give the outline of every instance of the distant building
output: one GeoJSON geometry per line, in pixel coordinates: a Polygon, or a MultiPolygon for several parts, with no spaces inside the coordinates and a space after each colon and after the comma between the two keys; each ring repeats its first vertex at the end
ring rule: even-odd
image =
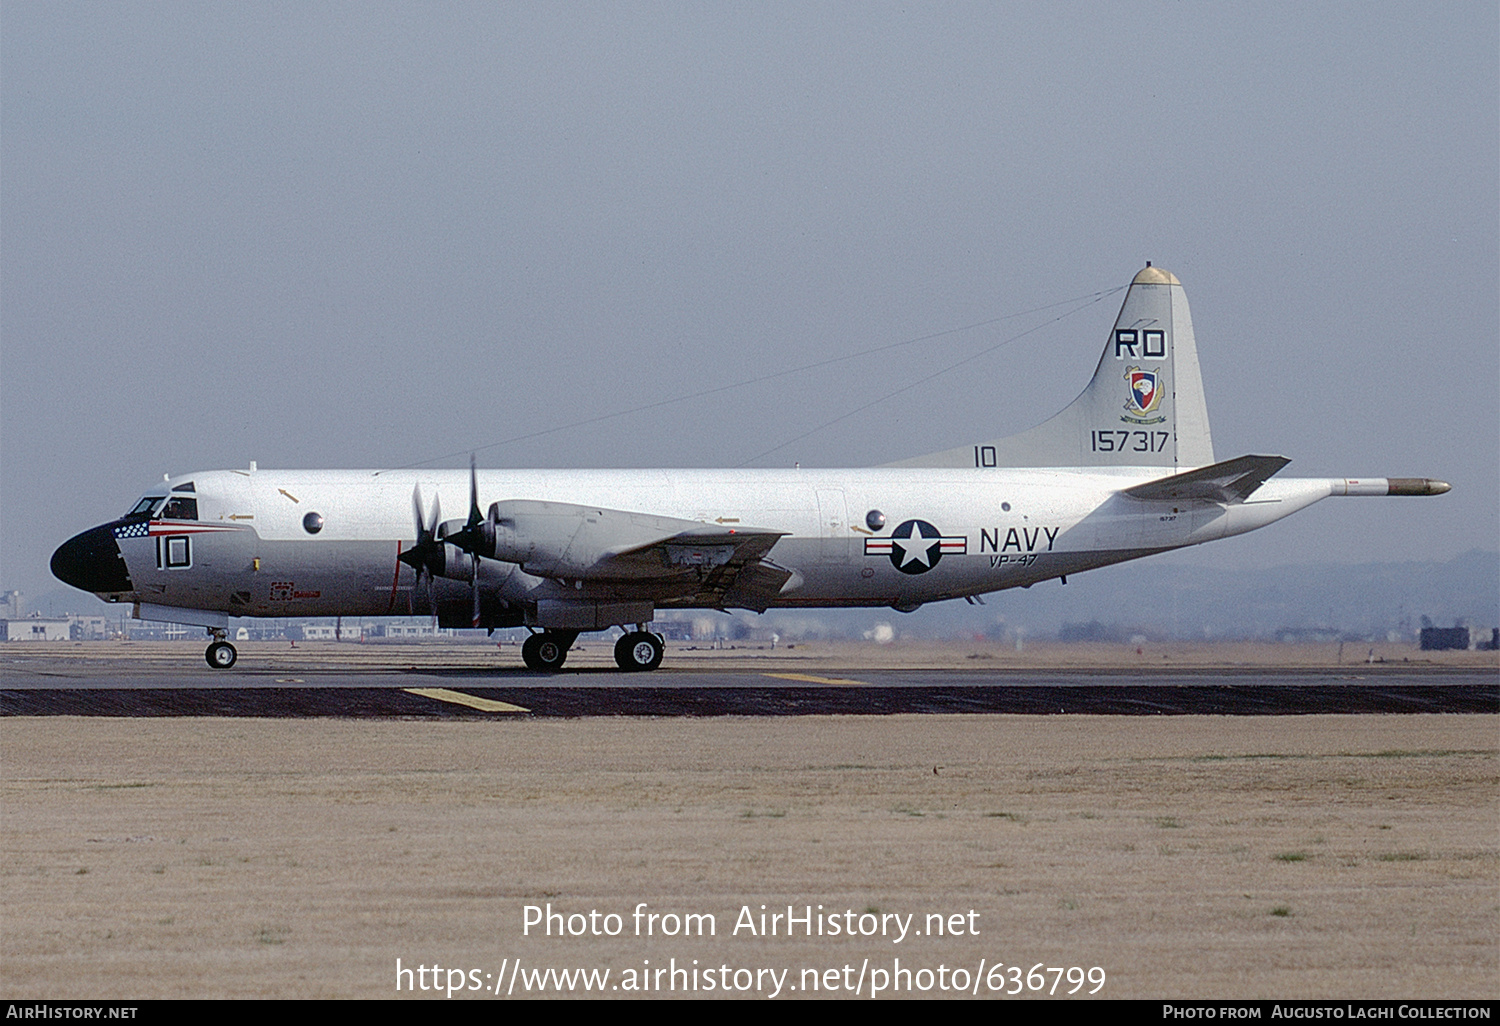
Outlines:
{"type": "Polygon", "coordinates": [[[1468,627],[1459,626],[1451,628],[1425,627],[1420,630],[1420,649],[1426,651],[1449,650],[1468,650],[1470,646],[1470,632],[1468,627]]]}
{"type": "Polygon", "coordinates": [[[687,620],[655,620],[650,628],[667,640],[682,641],[694,640],[695,635],[694,622],[687,620]]]}
{"type": "Polygon", "coordinates": [[[141,641],[173,641],[198,640],[206,635],[203,627],[156,621],[129,621],[126,627],[126,635],[130,640],[141,641]]]}
{"type": "Polygon", "coordinates": [[[106,639],[111,636],[112,630],[107,617],[100,615],[88,615],[70,614],[67,618],[70,625],[70,636],[72,640],[92,641],[106,639]]]}
{"type": "Polygon", "coordinates": [[[1063,623],[1058,631],[1058,640],[1065,643],[1080,642],[1121,642],[1124,638],[1124,632],[1121,628],[1105,624],[1098,620],[1094,620],[1087,623],[1063,623]]]}
{"type": "Polygon", "coordinates": [[[38,616],[16,619],[8,619],[4,621],[4,640],[9,641],[69,641],[72,636],[71,624],[68,618],[45,618],[38,616]]]}
{"type": "Polygon", "coordinates": [[[303,640],[333,641],[337,640],[350,641],[358,641],[363,640],[362,626],[358,624],[344,626],[315,624],[308,624],[301,627],[303,640]]]}
{"type": "Polygon", "coordinates": [[[450,628],[434,628],[430,623],[424,624],[411,624],[389,623],[384,625],[382,636],[389,638],[400,638],[404,639],[444,637],[454,637],[454,631],[450,628]]]}
{"type": "Polygon", "coordinates": [[[42,617],[39,613],[23,617],[10,617],[0,620],[0,640],[9,641],[37,640],[42,641],[88,641],[109,638],[112,632],[106,616],[69,614],[63,617],[42,617]]]}

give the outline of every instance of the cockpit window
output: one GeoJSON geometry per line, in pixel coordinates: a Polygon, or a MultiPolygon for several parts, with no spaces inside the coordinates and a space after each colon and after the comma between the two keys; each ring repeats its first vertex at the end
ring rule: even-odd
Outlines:
{"type": "Polygon", "coordinates": [[[157,515],[157,519],[184,520],[198,520],[197,502],[196,498],[173,495],[157,515]]]}
{"type": "Polygon", "coordinates": [[[191,481],[176,485],[172,489],[173,492],[184,492],[191,493],[195,492],[195,487],[194,482],[191,481]]]}
{"type": "Polygon", "coordinates": [[[140,499],[136,505],[125,516],[130,517],[141,517],[150,515],[154,508],[165,500],[165,496],[147,496],[140,499]]]}

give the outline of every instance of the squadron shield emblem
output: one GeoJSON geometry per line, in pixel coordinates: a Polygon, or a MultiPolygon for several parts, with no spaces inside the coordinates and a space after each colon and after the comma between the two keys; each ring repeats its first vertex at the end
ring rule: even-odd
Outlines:
{"type": "Polygon", "coordinates": [[[1148,370],[1138,367],[1130,367],[1126,369],[1125,378],[1128,384],[1128,395],[1124,407],[1128,415],[1120,419],[1128,422],[1145,424],[1162,422],[1163,418],[1142,419],[1158,409],[1162,397],[1158,370],[1148,370]]]}
{"type": "Polygon", "coordinates": [[[889,538],[866,538],[865,543],[865,555],[888,555],[893,565],[904,574],[923,574],[937,565],[943,554],[964,555],[967,551],[967,537],[944,537],[935,526],[923,520],[908,520],[897,526],[889,538]]]}

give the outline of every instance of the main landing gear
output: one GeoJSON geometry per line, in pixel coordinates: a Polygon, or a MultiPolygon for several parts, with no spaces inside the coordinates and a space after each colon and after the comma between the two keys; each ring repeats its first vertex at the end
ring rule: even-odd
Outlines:
{"type": "Polygon", "coordinates": [[[655,670],[662,662],[664,651],[664,641],[657,635],[639,629],[621,636],[615,644],[614,655],[618,666],[626,672],[655,670]]]}
{"type": "MultiPolygon", "coordinates": [[[[525,665],[532,670],[547,672],[560,670],[579,632],[570,630],[552,630],[533,634],[523,642],[521,654],[525,665]]],[[[664,652],[664,641],[660,636],[649,632],[638,626],[636,630],[624,634],[615,644],[614,655],[619,668],[628,672],[654,670],[660,666],[664,652]]]]}
{"type": "Polygon", "coordinates": [[[522,658],[528,668],[541,671],[553,671],[561,668],[566,659],[568,650],[576,639],[578,631],[547,631],[532,635],[522,644],[522,658]]]}
{"type": "Polygon", "coordinates": [[[207,648],[205,654],[205,660],[210,667],[216,669],[227,669],[233,666],[237,659],[237,651],[234,646],[227,641],[227,632],[219,630],[210,630],[215,639],[207,648]]]}

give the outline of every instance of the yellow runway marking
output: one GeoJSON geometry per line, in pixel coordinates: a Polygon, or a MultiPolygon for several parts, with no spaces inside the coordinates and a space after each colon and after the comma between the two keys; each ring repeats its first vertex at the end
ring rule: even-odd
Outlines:
{"type": "Polygon", "coordinates": [[[489,712],[506,712],[527,713],[529,709],[508,703],[482,698],[443,688],[406,688],[408,693],[435,700],[453,703],[489,712]]]}
{"type": "Polygon", "coordinates": [[[836,678],[829,678],[817,676],[791,673],[767,673],[763,676],[811,683],[842,686],[870,686],[868,682],[850,679],[836,678]]]}

